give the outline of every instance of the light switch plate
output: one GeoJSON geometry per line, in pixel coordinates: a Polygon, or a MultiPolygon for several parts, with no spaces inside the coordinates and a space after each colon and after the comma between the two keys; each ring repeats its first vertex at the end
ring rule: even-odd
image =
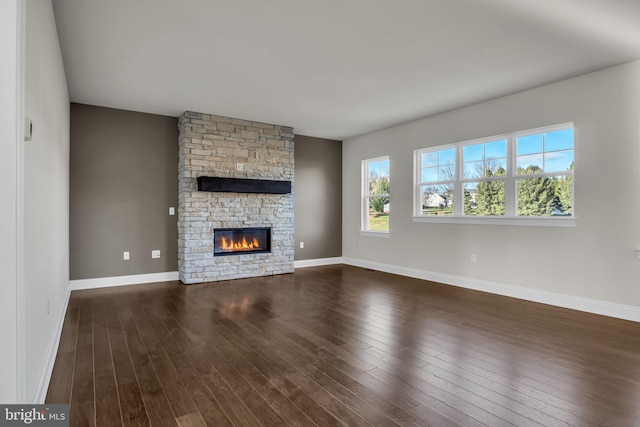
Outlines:
{"type": "Polygon", "coordinates": [[[152,258],[160,258],[161,251],[159,250],[152,250],[152,258]]]}
{"type": "Polygon", "coordinates": [[[169,215],[175,215],[175,208],[173,207],[169,207],[169,215]]]}
{"type": "Polygon", "coordinates": [[[32,121],[29,117],[25,117],[25,121],[24,138],[25,141],[30,141],[32,140],[33,130],[33,125],[32,121]]]}

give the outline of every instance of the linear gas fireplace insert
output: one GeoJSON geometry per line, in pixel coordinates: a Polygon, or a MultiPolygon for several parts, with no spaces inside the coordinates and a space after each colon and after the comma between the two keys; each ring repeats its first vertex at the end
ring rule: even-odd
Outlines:
{"type": "Polygon", "coordinates": [[[271,252],[271,228],[267,227],[259,228],[220,228],[214,229],[214,256],[220,256],[246,254],[253,253],[267,253],[271,252]]]}

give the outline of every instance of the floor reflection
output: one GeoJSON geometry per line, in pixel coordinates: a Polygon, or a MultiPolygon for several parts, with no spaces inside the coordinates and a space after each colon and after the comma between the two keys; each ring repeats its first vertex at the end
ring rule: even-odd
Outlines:
{"type": "MultiPolygon", "coordinates": [[[[638,426],[640,421],[640,325],[347,266],[298,269],[295,274],[186,286],[176,283],[137,286],[73,293],[69,304],[68,323],[61,349],[79,352],[61,360],[97,360],[106,367],[96,379],[114,378],[126,371],[128,383],[138,384],[138,376],[153,385],[154,396],[173,396],[168,385],[180,386],[188,400],[211,398],[213,402],[233,402],[235,414],[264,411],[277,420],[286,413],[311,414],[317,425],[512,425],[638,426]],[[105,339],[115,352],[95,355],[93,346],[110,348],[105,339]],[[202,394],[192,396],[183,379],[202,394]],[[85,343],[77,351],[76,342],[85,343]],[[250,406],[260,401],[260,408],[250,406]]],[[[55,372],[61,379],[56,387],[73,387],[73,364],[55,372]]],[[[78,386],[83,390],[99,390],[91,374],[78,386]]],[[[194,404],[165,402],[170,408],[194,404]]]]}

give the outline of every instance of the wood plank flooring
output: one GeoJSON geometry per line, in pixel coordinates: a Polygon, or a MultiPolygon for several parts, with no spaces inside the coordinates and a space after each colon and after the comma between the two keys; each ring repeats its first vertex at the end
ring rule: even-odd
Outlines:
{"type": "Polygon", "coordinates": [[[294,274],[188,286],[173,282],[72,292],[46,403],[71,403],[71,426],[360,426],[640,426],[640,324],[342,265],[299,269],[294,274]]]}

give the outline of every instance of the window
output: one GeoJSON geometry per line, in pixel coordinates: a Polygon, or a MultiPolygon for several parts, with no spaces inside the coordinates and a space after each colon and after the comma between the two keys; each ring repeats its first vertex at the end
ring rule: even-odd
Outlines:
{"type": "Polygon", "coordinates": [[[420,210],[423,215],[452,215],[454,204],[454,190],[456,178],[456,148],[447,148],[436,151],[431,151],[420,153],[420,182],[419,186],[420,198],[420,210]]]}
{"type": "Polygon", "coordinates": [[[505,197],[507,169],[507,139],[500,139],[484,143],[465,145],[462,149],[463,176],[461,180],[463,191],[463,215],[472,216],[485,216],[504,215],[506,207],[505,197]]]}
{"type": "Polygon", "coordinates": [[[574,158],[574,128],[570,128],[516,137],[516,158],[517,168],[516,172],[517,204],[517,216],[548,216],[552,215],[573,216],[573,180],[574,158]]]}
{"type": "Polygon", "coordinates": [[[382,157],[368,160],[362,161],[363,183],[362,226],[362,231],[369,231],[381,233],[389,233],[389,217],[390,207],[389,188],[390,184],[389,165],[389,157],[382,157]]]}
{"type": "MultiPolygon", "coordinates": [[[[565,219],[574,219],[573,193],[574,155],[574,130],[572,124],[565,124],[415,151],[416,172],[415,177],[415,220],[434,218],[468,219],[473,222],[473,218],[504,219],[508,220],[561,217],[565,219]]],[[[531,225],[551,225],[551,223],[537,224],[530,222],[531,225]]]]}

